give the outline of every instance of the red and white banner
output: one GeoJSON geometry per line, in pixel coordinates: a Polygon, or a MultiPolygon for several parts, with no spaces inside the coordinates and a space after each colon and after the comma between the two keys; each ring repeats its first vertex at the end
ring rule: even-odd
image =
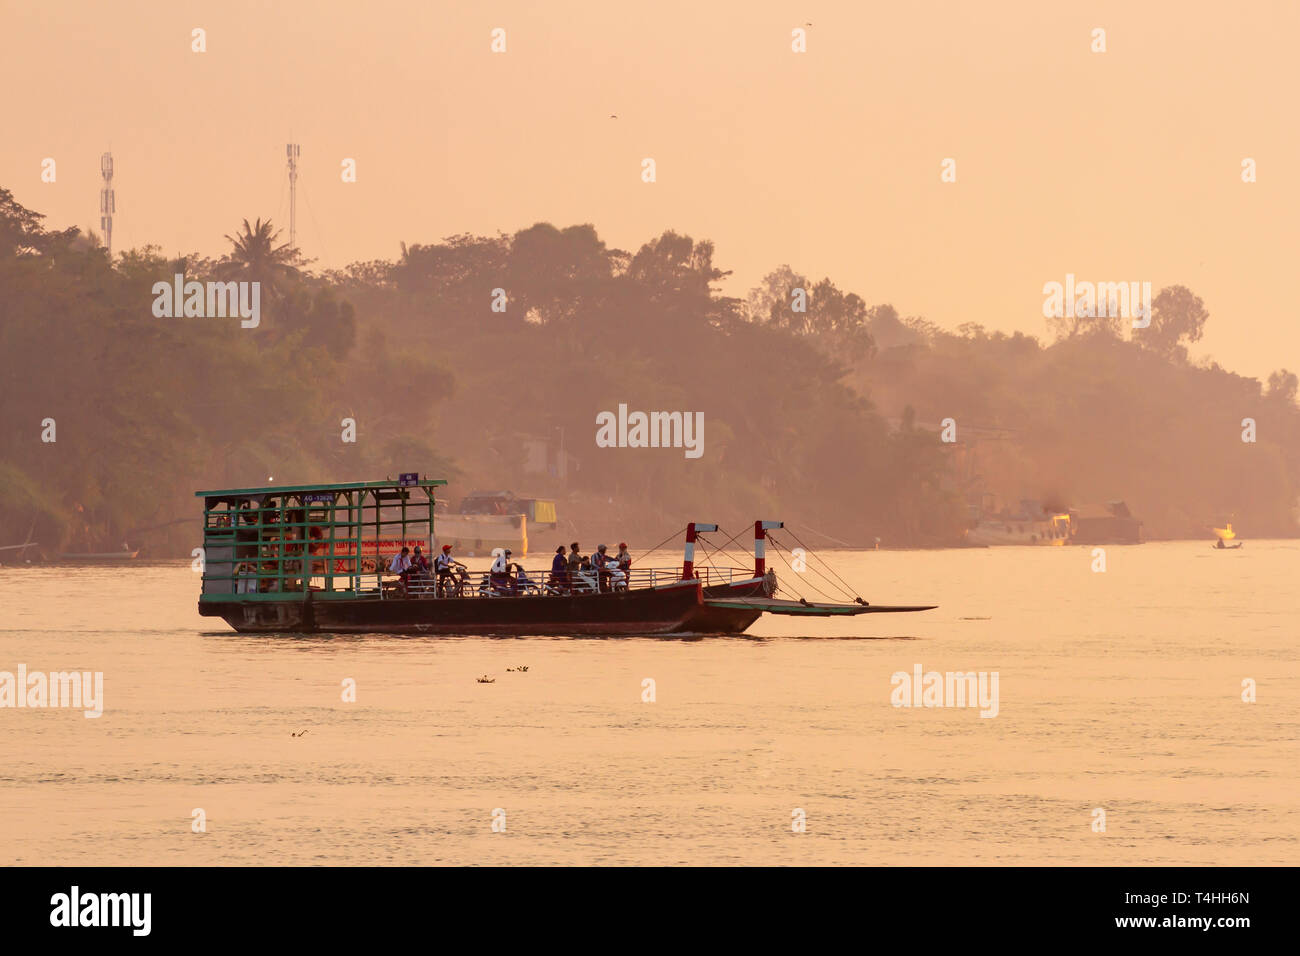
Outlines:
{"type": "MultiPolygon", "coordinates": [[[[413,551],[418,546],[428,553],[429,543],[427,538],[401,538],[364,540],[360,542],[361,565],[359,573],[375,573],[381,560],[385,570],[392,558],[400,553],[403,546],[413,551]]],[[[357,573],[355,557],[357,552],[356,541],[334,541],[334,573],[349,574],[357,573]]],[[[329,543],[316,541],[310,544],[309,553],[313,555],[328,555],[329,543]]],[[[323,573],[323,562],[315,562],[312,573],[323,573]]]]}

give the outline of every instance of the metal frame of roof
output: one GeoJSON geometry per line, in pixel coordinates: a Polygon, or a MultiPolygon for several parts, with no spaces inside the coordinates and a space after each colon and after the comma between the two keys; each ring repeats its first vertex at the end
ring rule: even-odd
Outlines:
{"type": "Polygon", "coordinates": [[[221,497],[310,492],[337,492],[380,488],[425,487],[445,486],[448,482],[443,479],[420,479],[417,484],[404,486],[397,480],[306,485],[274,485],[263,487],[235,489],[196,491],[195,497],[221,497]]]}

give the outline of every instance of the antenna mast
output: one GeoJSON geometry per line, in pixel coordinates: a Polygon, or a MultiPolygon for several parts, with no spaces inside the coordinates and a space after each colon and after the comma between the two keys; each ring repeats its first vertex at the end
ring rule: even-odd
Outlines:
{"type": "Polygon", "coordinates": [[[300,145],[291,143],[286,146],[288,161],[290,192],[290,247],[297,249],[296,236],[296,182],[298,174],[297,169],[297,159],[300,154],[300,145]]]}
{"type": "Polygon", "coordinates": [[[113,162],[111,153],[106,152],[101,155],[101,173],[105,184],[101,191],[101,228],[104,234],[105,243],[110,263],[112,262],[112,223],[115,210],[115,194],[112,183],[113,177],[113,162]]]}

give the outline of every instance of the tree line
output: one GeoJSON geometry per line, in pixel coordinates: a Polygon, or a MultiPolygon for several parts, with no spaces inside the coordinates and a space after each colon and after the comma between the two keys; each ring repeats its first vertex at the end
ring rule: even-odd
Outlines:
{"type": "Polygon", "coordinates": [[[317,271],[264,220],[242,221],[221,257],[168,256],[152,245],[109,258],[92,234],[45,229],[42,217],[0,189],[0,545],[37,539],[45,550],[113,550],[124,542],[161,556],[189,554],[197,525],[195,489],[370,479],[410,471],[452,479],[452,497],[480,487],[557,496],[563,524],[658,540],[691,520],[717,521],[731,532],[762,516],[814,529],[817,543],[953,544],[970,521],[968,505],[986,485],[1078,500],[1124,497],[1155,533],[1181,534],[1224,512],[1249,534],[1294,534],[1300,423],[1294,375],[1281,369],[1264,384],[1186,357],[1209,315],[1192,292],[1177,286],[1156,295],[1151,336],[1126,338],[1112,323],[1068,322],[1053,343],[964,325],[952,332],[781,266],[745,298],[725,296],[713,243],[668,231],[631,252],[607,247],[593,226],[538,224],[511,235],[450,237],[430,244],[401,245],[398,257],[317,271]],[[704,413],[704,454],[696,460],[665,449],[598,448],[595,418],[622,403],[638,409],[704,413]],[[180,272],[189,280],[256,281],[262,284],[262,321],[251,330],[228,318],[154,318],[152,286],[180,272]],[[953,417],[964,450],[963,424],[1003,428],[1016,437],[980,475],[928,425],[953,417]],[[524,469],[530,447],[564,452],[568,475],[524,469]],[[1259,421],[1257,443],[1231,442],[1245,416],[1259,421]],[[48,419],[55,420],[55,441],[41,440],[48,419]],[[341,438],[350,419],[356,441],[341,438]]]}

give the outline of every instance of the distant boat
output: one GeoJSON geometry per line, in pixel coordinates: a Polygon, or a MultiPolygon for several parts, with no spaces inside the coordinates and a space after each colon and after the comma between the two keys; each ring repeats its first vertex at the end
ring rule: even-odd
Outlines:
{"type": "Polygon", "coordinates": [[[966,533],[966,543],[973,546],[1031,545],[1061,546],[1065,544],[1070,534],[1070,519],[1068,513],[1042,518],[1036,518],[1023,515],[1005,518],[993,517],[984,518],[966,533]]]}
{"type": "Polygon", "coordinates": [[[1242,545],[1241,541],[1235,544],[1229,545],[1224,542],[1235,539],[1236,535],[1231,523],[1227,522],[1224,527],[1214,527],[1213,530],[1219,540],[1211,547],[1216,550],[1232,550],[1239,549],[1242,545]]]}

